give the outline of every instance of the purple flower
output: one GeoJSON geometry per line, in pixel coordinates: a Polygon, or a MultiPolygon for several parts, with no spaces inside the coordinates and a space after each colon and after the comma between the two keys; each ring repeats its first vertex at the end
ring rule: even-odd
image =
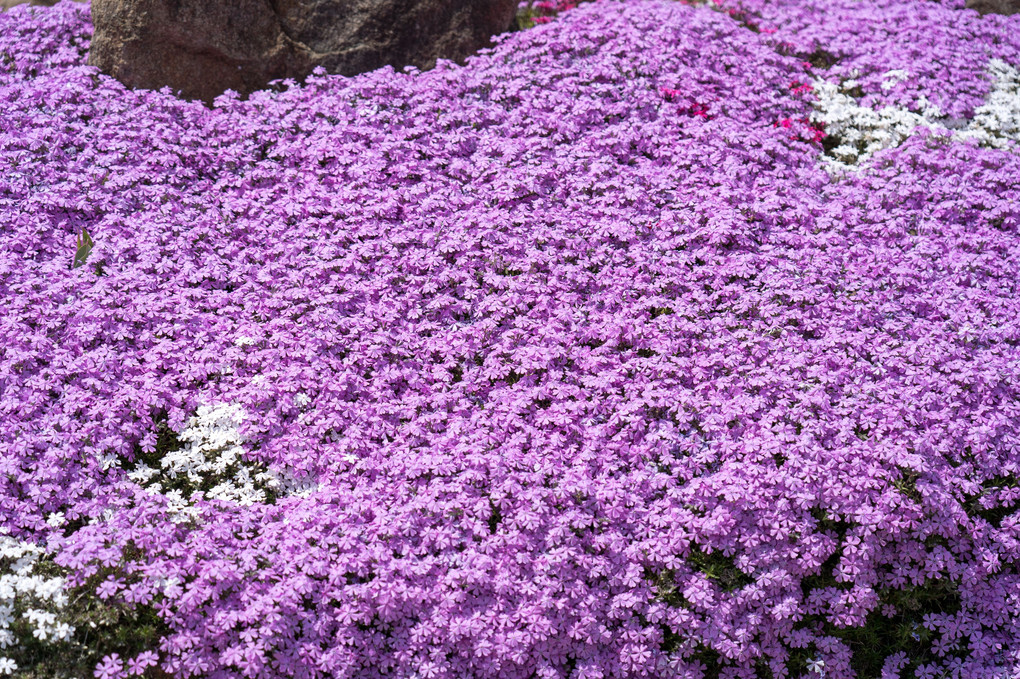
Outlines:
{"type": "Polygon", "coordinates": [[[1012,18],[982,17],[957,1],[734,0],[725,5],[634,0],[533,6],[554,22],[503,36],[462,66],[443,61],[432,71],[382,69],[350,78],[324,74],[206,107],[159,91],[129,91],[85,64],[92,28],[87,4],[0,12],[0,348],[0,530],[48,549],[71,587],[91,586],[109,604],[162,619],[166,632],[147,652],[106,656],[95,676],[141,675],[157,664],[173,676],[553,677],[697,676],[711,657],[722,675],[753,676],[763,664],[780,674],[793,658],[818,658],[807,672],[845,679],[860,665],[847,638],[879,617],[908,631],[890,642],[883,673],[922,663],[922,674],[991,677],[1020,672],[1020,572],[1018,394],[1020,174],[1012,97],[1020,43],[1012,18]],[[93,240],[86,264],[69,269],[81,233],[93,240]]]}
{"type": "Polygon", "coordinates": [[[120,679],[126,676],[123,665],[117,653],[115,653],[104,657],[102,661],[96,668],[94,675],[97,679],[120,679]]]}
{"type": "Polygon", "coordinates": [[[159,658],[155,652],[147,651],[140,654],[136,657],[128,660],[127,665],[128,674],[133,675],[142,675],[147,668],[156,666],[159,658]]]}

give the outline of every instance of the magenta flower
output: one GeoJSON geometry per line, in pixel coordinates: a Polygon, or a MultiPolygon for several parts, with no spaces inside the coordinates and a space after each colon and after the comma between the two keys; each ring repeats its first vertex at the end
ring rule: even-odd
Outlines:
{"type": "MultiPolygon", "coordinates": [[[[1017,92],[1020,43],[1013,18],[983,17],[956,1],[740,0],[719,4],[630,1],[533,4],[552,23],[503,35],[463,65],[442,61],[431,71],[383,69],[349,78],[318,73],[241,98],[228,92],[209,107],[156,91],[129,91],[87,65],[90,6],[17,7],[0,15],[0,451],[0,535],[44,549],[52,580],[30,582],[39,604],[21,626],[40,644],[71,634],[56,601],[85,587],[126,621],[161,619],[162,638],[105,649],[95,677],[143,676],[154,667],[178,677],[577,677],[744,676],[795,671],[838,679],[900,673],[986,678],[1020,673],[1020,446],[1020,338],[1017,92]],[[859,641],[870,624],[884,646],[861,653],[859,641]],[[71,268],[82,233],[92,241],[85,265],[71,268]]],[[[15,570],[14,548],[1,545],[0,569],[15,570]]]]}
{"type": "Polygon", "coordinates": [[[94,675],[98,679],[121,679],[126,676],[122,663],[119,658],[118,654],[115,653],[104,657],[102,661],[96,669],[94,675]]]}

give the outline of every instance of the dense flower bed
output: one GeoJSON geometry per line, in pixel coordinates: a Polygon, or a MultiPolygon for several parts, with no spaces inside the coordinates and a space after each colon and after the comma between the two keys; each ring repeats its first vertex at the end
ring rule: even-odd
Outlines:
{"type": "Polygon", "coordinates": [[[955,1],[745,0],[694,6],[663,0],[545,4],[537,27],[507,35],[462,68],[446,62],[428,73],[387,69],[350,79],[319,75],[241,100],[225,94],[211,110],[163,92],[130,92],[84,64],[91,29],[87,7],[16,8],[0,17],[0,673],[63,676],[85,667],[102,679],[167,672],[176,677],[576,677],[1013,677],[1020,671],[1020,237],[1020,84],[1020,17],[979,16],[955,1]]]}

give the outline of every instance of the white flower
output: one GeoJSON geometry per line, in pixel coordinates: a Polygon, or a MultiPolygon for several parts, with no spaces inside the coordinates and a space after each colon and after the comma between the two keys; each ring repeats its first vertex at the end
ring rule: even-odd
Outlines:
{"type": "Polygon", "coordinates": [[[910,75],[907,71],[900,69],[885,72],[884,78],[880,85],[881,88],[885,91],[891,90],[896,84],[910,79],[910,75]]]}
{"type": "Polygon", "coordinates": [[[45,641],[55,631],[57,624],[57,619],[54,613],[47,611],[35,609],[30,609],[24,613],[22,617],[28,619],[33,626],[33,636],[40,640],[45,641]]]}
{"type": "Polygon", "coordinates": [[[996,82],[995,87],[986,100],[985,104],[975,110],[975,114],[967,129],[957,133],[960,138],[973,138],[983,145],[1006,150],[1012,142],[1020,142],[1020,72],[1001,60],[995,59],[989,63],[989,74],[996,82]]]}
{"type": "Polygon", "coordinates": [[[23,594],[30,595],[34,593],[36,587],[41,586],[43,581],[42,577],[30,574],[30,570],[15,575],[15,584],[16,591],[23,594]]]}
{"type": "Polygon", "coordinates": [[[181,582],[177,577],[172,577],[167,579],[157,578],[156,583],[157,587],[160,587],[164,594],[164,595],[169,597],[180,592],[180,586],[181,582]]]}
{"type": "Polygon", "coordinates": [[[114,455],[107,455],[98,455],[97,459],[101,464],[104,471],[108,470],[108,469],[121,466],[119,458],[114,455]]]}
{"type": "Polygon", "coordinates": [[[49,600],[61,607],[66,599],[64,591],[64,578],[54,578],[42,579],[37,583],[35,592],[38,597],[49,600]]]}
{"type": "Polygon", "coordinates": [[[824,675],[824,670],[825,664],[823,660],[819,658],[808,660],[807,665],[807,670],[810,672],[819,674],[824,675]]]}
{"type": "MultiPolygon", "coordinates": [[[[211,485],[202,495],[205,499],[223,501],[245,506],[267,501],[267,489],[282,490],[282,494],[305,495],[317,489],[317,485],[307,480],[297,481],[286,469],[279,472],[263,470],[247,462],[246,441],[239,428],[249,416],[239,404],[201,405],[177,437],[185,446],[162,456],[160,470],[141,465],[129,475],[132,479],[146,486],[147,491],[165,496],[173,522],[184,522],[201,515],[201,511],[192,505],[200,497],[196,488],[211,485]],[[190,489],[164,491],[165,482],[171,479],[185,479],[190,489]]],[[[305,405],[312,400],[300,392],[295,398],[299,405],[305,405]]]]}
{"type": "Polygon", "coordinates": [[[288,496],[305,497],[309,496],[318,490],[318,483],[311,479],[298,476],[287,470],[282,470],[274,475],[278,483],[274,485],[282,490],[282,494],[288,496]]]}
{"type": "Polygon", "coordinates": [[[18,559],[27,555],[38,555],[42,553],[42,549],[29,543],[21,542],[6,536],[0,535],[0,558],[5,558],[18,559]]]}
{"type": "Polygon", "coordinates": [[[134,470],[128,473],[128,477],[133,481],[140,484],[144,484],[158,474],[158,470],[155,469],[144,464],[139,464],[134,470]]]}
{"type": "Polygon", "coordinates": [[[52,628],[51,633],[53,640],[58,641],[69,641],[73,634],[75,628],[71,625],[66,623],[62,622],[58,623],[52,628]]]}
{"type": "Polygon", "coordinates": [[[824,126],[826,134],[843,142],[831,154],[836,157],[829,158],[829,169],[836,172],[853,169],[854,165],[865,161],[878,151],[899,144],[922,125],[933,125],[924,116],[906,110],[889,107],[878,110],[860,106],[847,92],[855,86],[855,81],[846,81],[841,86],[822,80],[814,82],[814,90],[818,98],[811,120],[824,126]]]}
{"type": "Polygon", "coordinates": [[[11,565],[10,570],[17,575],[26,575],[31,572],[37,560],[37,556],[33,554],[28,554],[18,559],[11,565]]]}
{"type": "Polygon", "coordinates": [[[14,584],[14,578],[10,576],[0,576],[0,602],[9,601],[13,601],[16,595],[16,590],[14,584]]]}
{"type": "MultiPolygon", "coordinates": [[[[895,107],[885,107],[878,110],[859,105],[849,93],[858,83],[850,79],[839,85],[823,80],[816,80],[813,84],[817,99],[811,121],[822,124],[827,135],[842,142],[828,154],[827,169],[834,174],[855,170],[880,150],[898,145],[922,127],[953,135],[953,139],[974,139],[981,145],[1005,150],[1020,140],[1020,72],[1005,62],[995,59],[989,62],[988,72],[996,84],[983,106],[976,109],[974,117],[963,130],[963,120],[944,121],[942,112],[923,95],[918,97],[917,112],[895,107]]],[[[883,90],[890,90],[898,83],[911,77],[904,70],[888,71],[880,85],[883,90]]]]}
{"type": "Polygon", "coordinates": [[[47,524],[52,527],[58,528],[64,525],[65,521],[65,515],[61,512],[57,512],[53,513],[50,513],[47,518],[47,524]]]}
{"type": "Polygon", "coordinates": [[[256,343],[255,339],[245,336],[238,336],[234,341],[235,345],[240,347],[245,346],[251,346],[256,343]]]}
{"type": "Polygon", "coordinates": [[[0,675],[12,675],[16,671],[18,667],[16,663],[13,659],[5,657],[0,657],[0,675]]]}

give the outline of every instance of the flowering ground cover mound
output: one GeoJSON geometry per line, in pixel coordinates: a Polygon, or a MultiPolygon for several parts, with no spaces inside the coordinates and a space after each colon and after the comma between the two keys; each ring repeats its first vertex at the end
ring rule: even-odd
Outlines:
{"type": "Polygon", "coordinates": [[[1020,673],[1020,299],[1020,78],[1020,17],[980,16],[960,3],[751,0],[693,6],[667,0],[532,5],[540,21],[458,67],[448,62],[429,72],[382,70],[349,79],[321,74],[243,99],[227,94],[210,109],[163,92],[130,92],[84,64],[91,30],[87,6],[17,7],[0,18],[0,673],[33,676],[543,678],[1013,677],[1020,673]]]}

